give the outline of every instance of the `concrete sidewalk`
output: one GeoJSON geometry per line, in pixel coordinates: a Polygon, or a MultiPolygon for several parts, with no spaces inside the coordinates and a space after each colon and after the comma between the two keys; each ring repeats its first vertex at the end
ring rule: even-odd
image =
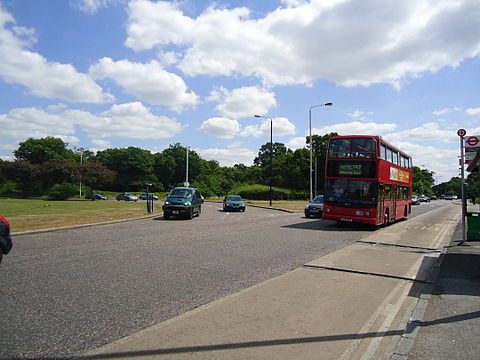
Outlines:
{"type": "MultiPolygon", "coordinates": [[[[439,274],[432,290],[431,294],[424,294],[420,302],[425,301],[424,306],[418,306],[419,318],[411,320],[410,327],[415,328],[418,333],[410,347],[406,343],[404,356],[397,359],[425,360],[430,359],[444,360],[457,359],[475,359],[480,358],[480,241],[469,241],[462,243],[461,223],[459,224],[446,253],[443,257],[439,274]]],[[[479,210],[478,205],[474,206],[469,206],[469,210],[479,210]]]]}
{"type": "MultiPolygon", "coordinates": [[[[375,232],[356,243],[313,261],[298,269],[203,306],[77,357],[79,359],[314,359],[391,359],[402,339],[408,338],[405,329],[422,294],[433,280],[431,270],[437,267],[442,250],[450,241],[460,216],[460,206],[452,204],[406,221],[400,222],[375,232]]],[[[318,235],[321,242],[321,231],[318,235]]]]}

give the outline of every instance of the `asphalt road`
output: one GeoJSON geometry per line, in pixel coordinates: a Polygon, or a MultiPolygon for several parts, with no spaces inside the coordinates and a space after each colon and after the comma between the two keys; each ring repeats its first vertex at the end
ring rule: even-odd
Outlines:
{"type": "MultiPolygon", "coordinates": [[[[310,261],[354,242],[376,230],[374,228],[350,224],[339,227],[336,223],[313,218],[307,220],[302,213],[292,213],[249,207],[245,213],[224,213],[219,203],[205,203],[200,217],[189,220],[164,220],[160,217],[53,232],[13,236],[15,247],[0,266],[0,299],[2,306],[0,320],[0,359],[53,359],[66,358],[115,340],[209,302],[294,269],[310,261]]],[[[414,207],[414,216],[444,205],[447,201],[439,200],[414,207]]]]}

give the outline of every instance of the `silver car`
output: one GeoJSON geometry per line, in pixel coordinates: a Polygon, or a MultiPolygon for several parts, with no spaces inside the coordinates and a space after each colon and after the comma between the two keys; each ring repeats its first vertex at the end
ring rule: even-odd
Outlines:
{"type": "Polygon", "coordinates": [[[321,217],[323,213],[324,199],[324,195],[317,195],[312,201],[312,202],[307,205],[306,206],[304,210],[305,216],[306,217],[308,218],[312,216],[317,216],[321,217]]]}

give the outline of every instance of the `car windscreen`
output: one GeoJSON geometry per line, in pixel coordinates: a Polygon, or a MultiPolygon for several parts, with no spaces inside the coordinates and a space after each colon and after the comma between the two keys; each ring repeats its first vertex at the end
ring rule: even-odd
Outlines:
{"type": "Polygon", "coordinates": [[[238,201],[236,202],[242,201],[242,198],[239,196],[229,196],[228,198],[227,196],[227,201],[238,201]]]}
{"type": "Polygon", "coordinates": [[[192,197],[192,191],[187,189],[174,189],[170,192],[169,196],[172,197],[185,198],[192,197]]]}
{"type": "Polygon", "coordinates": [[[330,205],[346,207],[363,208],[363,207],[368,208],[376,207],[378,187],[376,181],[357,180],[335,179],[330,179],[326,181],[325,194],[325,203],[330,205]]]}
{"type": "Polygon", "coordinates": [[[316,203],[321,204],[324,202],[324,198],[322,194],[321,196],[319,196],[315,197],[312,201],[312,203],[316,203]]]}

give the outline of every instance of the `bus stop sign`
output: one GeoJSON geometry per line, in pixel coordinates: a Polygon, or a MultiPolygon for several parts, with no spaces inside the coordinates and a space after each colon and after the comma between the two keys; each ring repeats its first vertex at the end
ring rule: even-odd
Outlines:
{"type": "Polygon", "coordinates": [[[475,136],[469,136],[471,137],[467,137],[465,141],[466,145],[466,146],[473,147],[477,147],[480,142],[480,141],[479,137],[475,136]]]}
{"type": "Polygon", "coordinates": [[[457,135],[460,137],[462,137],[466,135],[466,130],[464,129],[460,129],[457,131],[457,135]]]}

